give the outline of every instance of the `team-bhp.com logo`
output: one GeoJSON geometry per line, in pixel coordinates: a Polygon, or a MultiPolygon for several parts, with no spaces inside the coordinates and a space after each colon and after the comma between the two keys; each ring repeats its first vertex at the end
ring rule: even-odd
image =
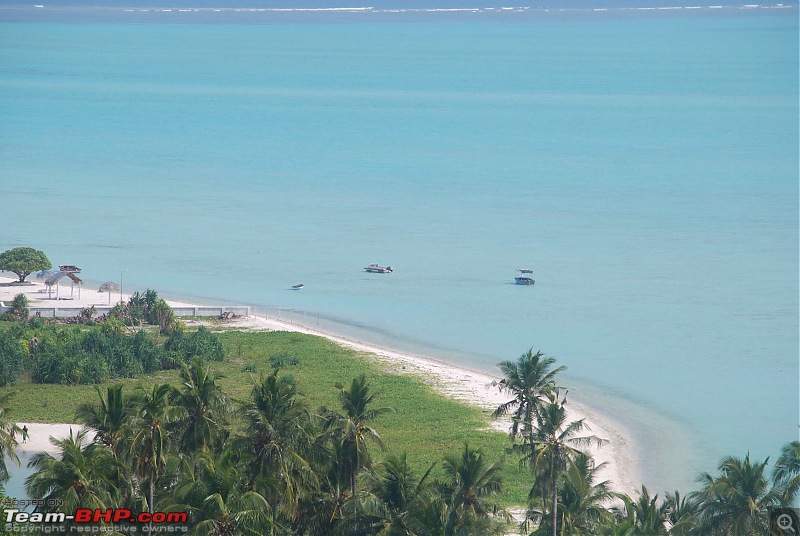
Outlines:
{"type": "Polygon", "coordinates": [[[90,533],[113,532],[136,533],[179,533],[188,531],[187,523],[188,517],[187,512],[147,512],[135,513],[128,509],[77,509],[74,514],[26,512],[18,509],[6,509],[3,514],[6,530],[11,532],[68,533],[90,533]]]}

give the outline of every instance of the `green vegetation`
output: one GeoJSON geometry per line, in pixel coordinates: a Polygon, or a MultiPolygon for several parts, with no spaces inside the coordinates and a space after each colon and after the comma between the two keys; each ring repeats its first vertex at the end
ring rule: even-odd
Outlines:
{"type": "MultiPolygon", "coordinates": [[[[392,413],[375,402],[385,403],[383,392],[377,393],[366,373],[337,388],[330,384],[325,398],[335,402],[331,407],[314,409],[292,378],[275,369],[249,378],[241,402],[237,402],[220,386],[225,379],[210,370],[226,364],[196,361],[182,367],[178,382],[156,383],[128,394],[126,385],[116,384],[94,390],[93,401],[78,407],[75,417],[98,433],[92,445],[80,448],[78,436],[59,441],[60,455],[38,455],[34,464],[36,471],[27,488],[33,496],[66,501],[63,509],[122,506],[137,510],[189,511],[194,532],[217,534],[369,534],[375,528],[395,523],[421,527],[425,516],[441,520],[445,526],[483,529],[473,534],[497,534],[503,524],[502,509],[491,500],[500,489],[501,464],[477,448],[461,446],[461,453],[437,464],[436,476],[429,472],[422,487],[411,487],[408,482],[417,482],[416,471],[404,460],[400,467],[385,467],[377,427],[392,413]],[[396,511],[396,519],[372,498],[378,486],[386,493],[415,494],[414,513],[396,511]],[[397,470],[407,477],[408,483],[393,481],[397,470]],[[409,485],[408,490],[396,490],[397,485],[409,485]]],[[[266,340],[275,337],[281,346],[289,333],[238,334],[266,340]]],[[[305,344],[331,350],[327,341],[303,336],[305,344]]],[[[344,359],[368,369],[355,355],[344,359]]],[[[20,384],[17,397],[24,397],[26,385],[20,384]]],[[[415,388],[426,390],[418,381],[415,388]]]]}
{"type": "Polygon", "coordinates": [[[13,448],[16,446],[15,435],[19,430],[15,423],[11,421],[8,415],[9,411],[9,405],[11,397],[10,393],[0,394],[0,484],[9,478],[7,463],[7,458],[16,463],[20,463],[13,448]]]}
{"type": "MultiPolygon", "coordinates": [[[[0,484],[0,505],[6,504],[7,497],[5,495],[5,491],[1,481],[0,484]]],[[[13,533],[7,531],[4,523],[0,527],[0,536],[12,536],[13,533]]]]}
{"type": "Polygon", "coordinates": [[[44,252],[28,247],[18,247],[6,251],[0,254],[0,270],[10,271],[16,274],[19,278],[19,282],[24,282],[27,276],[34,271],[47,270],[52,267],[52,263],[47,257],[44,252]]]}
{"type": "Polygon", "coordinates": [[[166,301],[160,298],[155,290],[149,289],[143,294],[135,291],[126,303],[116,305],[109,314],[127,326],[141,326],[146,323],[151,325],[158,326],[158,334],[170,334],[183,328],[166,301]]]}
{"type": "MultiPolygon", "coordinates": [[[[15,383],[22,373],[26,371],[33,383],[50,384],[94,384],[117,378],[131,378],[161,370],[176,369],[195,357],[218,361],[224,359],[224,350],[218,335],[202,327],[187,334],[183,325],[175,320],[174,314],[164,300],[158,299],[156,291],[148,290],[144,296],[135,293],[126,304],[119,305],[113,309],[109,316],[96,324],[93,309],[85,309],[77,318],[79,324],[66,326],[39,318],[9,324],[7,329],[0,331],[0,387],[15,383]],[[144,327],[145,319],[155,325],[152,329],[144,327]],[[159,338],[162,334],[169,335],[165,342],[159,338]]],[[[12,310],[9,319],[27,319],[27,307],[24,314],[12,310]]]]}
{"type": "MultiPolygon", "coordinates": [[[[226,360],[208,362],[209,369],[219,376],[217,383],[230,399],[246,401],[259,374],[273,374],[272,359],[286,363],[280,372],[280,379],[293,379],[312,409],[338,407],[338,392],[334,384],[348,384],[362,373],[375,388],[381,406],[394,408],[394,413],[381,414],[375,427],[392,451],[399,445],[408,452],[408,460],[415,471],[425,471],[434,460],[442,458],[467,441],[472,445],[480,445],[486,453],[496,459],[503,457],[508,446],[505,434],[488,430],[488,416],[480,410],[450,400],[434,392],[419,379],[407,376],[385,374],[364,355],[319,337],[287,332],[217,332],[217,336],[227,350],[226,360]]],[[[94,403],[99,399],[94,385],[58,385],[34,384],[24,374],[14,387],[14,417],[19,421],[56,422],[74,422],[76,411],[81,404],[94,403]]],[[[501,501],[505,504],[525,504],[528,476],[517,465],[518,456],[511,454],[504,470],[505,491],[501,501]]],[[[106,385],[123,385],[126,393],[133,393],[140,389],[149,390],[157,383],[181,384],[180,370],[164,370],[135,378],[120,378],[100,386],[104,393],[106,385]]]]}
{"type": "MultiPolygon", "coordinates": [[[[163,370],[135,378],[121,378],[97,386],[35,384],[24,374],[14,388],[13,411],[15,419],[83,423],[98,435],[89,445],[79,435],[60,441],[57,453],[37,456],[28,489],[33,498],[65,500],[59,510],[72,514],[77,507],[122,507],[137,511],[186,511],[192,534],[322,534],[489,535],[515,532],[539,535],[617,534],[728,535],[767,533],[770,508],[794,504],[800,485],[800,441],[785,446],[770,475],[766,462],[730,457],[721,462],[718,474],[701,474],[699,490],[682,496],[676,492],[660,498],[643,487],[637,498],[616,494],[596,478],[598,466],[581,449],[600,440],[583,432],[583,421],[568,421],[555,359],[531,351],[500,365],[504,378],[499,386],[510,398],[493,413],[513,415],[510,434],[488,431],[489,414],[441,397],[418,378],[385,372],[386,364],[318,337],[286,332],[188,332],[173,330],[163,346],[192,349],[180,355],[179,369],[163,370]],[[224,352],[221,360],[186,358],[200,348],[224,352]],[[509,511],[522,511],[511,521],[509,511]]],[[[0,399],[0,450],[10,451],[9,398],[0,399]]],[[[136,331],[155,341],[160,328],[136,331]]],[[[70,328],[94,334],[95,327],[70,328]]]]}
{"type": "Polygon", "coordinates": [[[13,384],[23,369],[24,365],[24,359],[27,353],[25,348],[18,338],[8,331],[0,331],[0,388],[9,384],[13,384]]]}
{"type": "Polygon", "coordinates": [[[1,316],[0,315],[0,320],[17,321],[26,320],[29,315],[29,302],[27,296],[23,294],[19,294],[15,296],[10,305],[10,309],[1,316]]]}
{"type": "Polygon", "coordinates": [[[117,378],[131,378],[166,369],[174,369],[194,357],[219,360],[223,357],[222,345],[215,334],[203,329],[187,334],[177,330],[171,333],[165,344],[161,345],[153,334],[143,329],[127,332],[112,321],[93,326],[66,326],[47,323],[38,318],[15,324],[0,333],[0,371],[2,375],[0,386],[15,383],[23,372],[27,371],[32,382],[43,384],[94,384],[117,378]]]}

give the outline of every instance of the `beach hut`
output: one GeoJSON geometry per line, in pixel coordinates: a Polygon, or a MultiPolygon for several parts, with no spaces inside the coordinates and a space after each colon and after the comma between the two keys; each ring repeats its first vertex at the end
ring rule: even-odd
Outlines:
{"type": "Polygon", "coordinates": [[[45,280],[45,284],[48,288],[48,298],[51,298],[52,285],[56,285],[57,294],[56,299],[60,299],[59,292],[60,287],[59,282],[63,277],[68,277],[72,282],[71,296],[73,295],[75,283],[78,285],[78,299],[80,299],[80,286],[83,282],[75,273],[82,271],[74,265],[59,265],[60,271],[54,272],[45,280]]]}

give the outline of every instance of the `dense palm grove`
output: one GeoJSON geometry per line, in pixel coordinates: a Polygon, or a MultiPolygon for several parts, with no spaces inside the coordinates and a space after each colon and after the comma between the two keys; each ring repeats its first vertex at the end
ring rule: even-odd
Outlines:
{"type": "MultiPolygon", "coordinates": [[[[311,408],[293,378],[277,370],[259,375],[246,401],[234,401],[225,394],[203,361],[196,359],[182,366],[180,386],[161,384],[127,394],[119,384],[99,390],[96,403],[81,406],[75,417],[85,428],[56,443],[56,454],[40,453],[30,462],[34,471],[25,484],[31,498],[54,499],[37,508],[72,513],[79,508],[128,508],[135,512],[187,512],[189,533],[208,535],[488,535],[517,533],[543,535],[723,535],[768,534],[771,508],[794,505],[800,483],[800,442],[787,443],[770,471],[767,462],[729,456],[720,463],[718,474],[701,474],[699,490],[682,497],[678,492],[660,498],[643,487],[635,499],[611,492],[608,482],[597,481],[597,467],[584,448],[602,441],[586,432],[583,421],[569,421],[566,396],[558,384],[554,359],[532,351],[499,366],[504,376],[499,386],[510,398],[494,414],[511,416],[510,447],[530,474],[529,505],[509,513],[495,502],[502,490],[501,460],[487,459],[479,446],[466,444],[432,465],[422,474],[414,474],[403,453],[393,453],[373,426],[379,415],[393,410],[381,406],[364,375],[355,378],[347,385],[330,386],[338,391],[338,408],[311,408]]],[[[0,398],[0,451],[13,456],[15,424],[8,417],[11,398],[0,398]]],[[[7,467],[0,463],[0,481],[7,477],[7,467]]]]}

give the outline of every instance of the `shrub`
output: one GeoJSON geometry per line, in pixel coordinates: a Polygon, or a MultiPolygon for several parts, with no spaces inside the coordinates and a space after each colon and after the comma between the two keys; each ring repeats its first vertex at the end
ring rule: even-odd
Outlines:
{"type": "Polygon", "coordinates": [[[133,377],[159,370],[164,362],[164,352],[146,331],[140,331],[133,335],[128,335],[104,324],[86,331],[50,326],[39,331],[41,339],[36,350],[32,373],[33,381],[39,383],[95,383],[104,381],[110,378],[133,377]]]}
{"type": "Polygon", "coordinates": [[[19,340],[11,332],[0,332],[0,388],[15,383],[24,366],[24,359],[27,352],[19,340]]]}
{"type": "Polygon", "coordinates": [[[41,342],[32,371],[32,378],[35,383],[74,384],[87,384],[104,382],[111,376],[108,364],[103,356],[97,353],[88,352],[76,345],[72,344],[68,346],[54,344],[49,339],[41,342]]]}
{"type": "Polygon", "coordinates": [[[0,386],[13,382],[25,366],[26,348],[32,340],[36,341],[35,351],[31,350],[30,370],[33,382],[53,384],[86,384],[102,382],[112,378],[128,378],[167,369],[175,369],[195,357],[205,360],[224,360],[224,348],[218,336],[203,327],[187,335],[182,329],[172,330],[164,349],[158,343],[158,337],[142,329],[130,335],[120,320],[112,318],[90,328],[49,324],[39,319],[15,323],[2,332],[0,343],[0,386]]]}
{"type": "Polygon", "coordinates": [[[78,315],[78,320],[80,324],[89,325],[94,325],[94,316],[96,313],[96,308],[93,304],[92,306],[88,307],[82,309],[78,315]]]}
{"type": "Polygon", "coordinates": [[[186,363],[186,362],[181,354],[175,351],[165,351],[162,355],[161,362],[160,366],[161,370],[172,370],[181,368],[182,365],[186,363]]]}
{"type": "Polygon", "coordinates": [[[164,352],[146,332],[140,330],[134,336],[131,341],[132,349],[137,360],[140,364],[144,373],[150,373],[160,370],[164,352]]]}
{"type": "Polygon", "coordinates": [[[285,374],[279,380],[281,384],[290,385],[296,385],[296,381],[293,374],[285,374]]]}
{"type": "Polygon", "coordinates": [[[29,315],[29,304],[27,296],[23,294],[18,294],[13,299],[10,306],[10,310],[3,314],[2,320],[11,321],[24,321],[28,319],[29,315]]]}
{"type": "Polygon", "coordinates": [[[224,360],[225,355],[223,344],[217,335],[206,328],[201,326],[198,330],[187,335],[183,331],[177,330],[171,332],[169,338],[165,344],[165,350],[175,352],[181,356],[183,360],[188,362],[195,357],[211,360],[220,361],[224,360]]]}
{"type": "Polygon", "coordinates": [[[162,299],[158,299],[149,309],[149,320],[151,324],[157,324],[159,327],[160,333],[168,334],[175,331],[177,320],[171,307],[162,299]]]}
{"type": "Polygon", "coordinates": [[[269,361],[272,368],[281,368],[287,366],[295,366],[299,364],[299,360],[295,357],[286,352],[283,352],[269,356],[269,361]]]}
{"type": "Polygon", "coordinates": [[[71,369],[71,357],[66,355],[64,351],[64,347],[48,337],[43,337],[39,344],[32,369],[32,380],[37,383],[67,383],[67,379],[68,375],[67,371],[71,369]]]}

